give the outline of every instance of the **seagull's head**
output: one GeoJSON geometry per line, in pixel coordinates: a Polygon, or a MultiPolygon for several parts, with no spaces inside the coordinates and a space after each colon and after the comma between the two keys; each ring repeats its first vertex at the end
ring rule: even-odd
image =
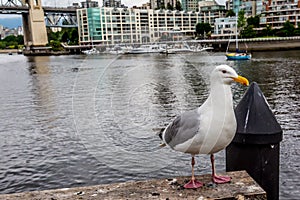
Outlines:
{"type": "Polygon", "coordinates": [[[249,85],[249,81],[244,77],[238,75],[233,68],[227,65],[219,65],[221,66],[217,66],[213,71],[211,75],[211,81],[212,83],[217,82],[224,84],[230,85],[231,83],[235,81],[247,86],[249,85]]]}

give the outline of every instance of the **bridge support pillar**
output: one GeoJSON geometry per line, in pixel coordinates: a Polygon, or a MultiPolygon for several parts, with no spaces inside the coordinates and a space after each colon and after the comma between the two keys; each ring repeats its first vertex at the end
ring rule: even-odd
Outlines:
{"type": "Polygon", "coordinates": [[[29,13],[27,14],[23,14],[23,20],[24,40],[25,45],[27,48],[36,47],[44,47],[47,45],[48,41],[47,33],[46,28],[44,17],[44,12],[41,4],[41,0],[22,0],[23,2],[28,4],[29,6],[29,13]]]}

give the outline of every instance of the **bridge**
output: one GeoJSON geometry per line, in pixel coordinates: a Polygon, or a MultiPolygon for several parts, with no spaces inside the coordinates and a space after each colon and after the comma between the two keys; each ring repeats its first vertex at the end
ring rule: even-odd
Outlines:
{"type": "Polygon", "coordinates": [[[46,27],[76,27],[78,26],[77,22],[76,9],[75,7],[42,7],[41,0],[0,0],[0,14],[13,14],[22,15],[24,37],[24,41],[26,48],[30,48],[37,49],[37,47],[45,47],[48,42],[46,27]]]}

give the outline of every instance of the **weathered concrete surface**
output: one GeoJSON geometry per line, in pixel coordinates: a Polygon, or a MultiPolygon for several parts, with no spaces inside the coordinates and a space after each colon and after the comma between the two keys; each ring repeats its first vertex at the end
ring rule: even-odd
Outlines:
{"type": "Polygon", "coordinates": [[[231,199],[244,200],[266,200],[266,194],[260,186],[244,171],[239,171],[237,172],[232,172],[226,173],[233,178],[232,179],[231,183],[216,185],[211,184],[211,176],[207,175],[197,176],[197,179],[205,183],[204,187],[197,189],[185,189],[181,186],[191,177],[176,177],[177,181],[174,179],[165,179],[142,181],[119,183],[104,185],[99,185],[93,186],[64,189],[40,191],[1,195],[0,194],[0,199],[13,200],[21,199],[24,200],[65,200],[84,199],[98,200],[141,199],[196,199],[200,200],[217,199],[227,200],[231,199]]]}

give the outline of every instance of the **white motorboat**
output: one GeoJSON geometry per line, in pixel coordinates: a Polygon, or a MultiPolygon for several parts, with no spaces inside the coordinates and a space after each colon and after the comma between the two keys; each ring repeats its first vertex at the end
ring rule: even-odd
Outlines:
{"type": "Polygon", "coordinates": [[[112,54],[116,54],[116,55],[120,54],[124,54],[132,50],[133,49],[132,46],[122,45],[115,45],[115,46],[106,50],[106,53],[112,54]]]}
{"type": "Polygon", "coordinates": [[[89,50],[85,50],[81,52],[87,55],[93,55],[98,54],[101,52],[99,51],[95,48],[93,48],[89,50]]]}
{"type": "Polygon", "coordinates": [[[141,46],[136,48],[132,48],[132,49],[127,51],[127,52],[124,53],[128,54],[137,54],[154,53],[160,53],[166,50],[160,47],[162,46],[158,45],[155,45],[155,44],[153,45],[141,45],[141,46]]]}

